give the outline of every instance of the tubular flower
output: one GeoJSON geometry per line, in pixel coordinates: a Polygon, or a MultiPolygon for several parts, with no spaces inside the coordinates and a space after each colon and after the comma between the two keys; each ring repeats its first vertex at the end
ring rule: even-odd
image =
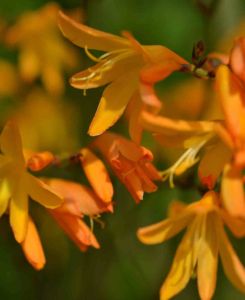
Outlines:
{"type": "Polygon", "coordinates": [[[6,42],[9,46],[16,47],[20,50],[19,61],[19,68],[21,76],[26,82],[31,82],[40,77],[44,85],[48,92],[58,94],[62,93],[64,88],[63,70],[68,70],[73,68],[77,62],[77,52],[68,45],[64,43],[59,34],[56,23],[57,14],[59,7],[56,3],[49,3],[37,11],[29,12],[22,15],[12,27],[7,30],[6,38],[6,42]]]}
{"type": "Polygon", "coordinates": [[[62,202],[62,198],[52,192],[47,185],[27,172],[26,165],[23,153],[21,137],[17,125],[13,122],[8,122],[4,128],[0,137],[0,146],[2,154],[0,156],[0,216],[9,209],[10,223],[14,233],[15,238],[19,243],[23,242],[27,233],[28,217],[28,196],[48,208],[54,208],[59,206],[62,202]]]}
{"type": "Polygon", "coordinates": [[[245,233],[245,222],[230,216],[226,212],[220,208],[220,203],[218,195],[214,192],[210,191],[199,201],[187,206],[177,204],[177,209],[173,209],[170,217],[163,221],[146,227],[140,228],[137,234],[140,241],[146,244],[156,244],[164,242],[186,228],[186,232],[176,252],[174,260],[171,269],[160,290],[160,299],[165,300],[169,299],[176,295],[185,287],[192,276],[196,273],[199,295],[202,300],[212,299],[215,290],[217,273],[218,255],[220,256],[224,271],[228,278],[236,288],[245,293],[245,269],[236,254],[228,238],[224,228],[225,223],[236,237],[243,237],[245,233]]]}
{"type": "MultiPolygon", "coordinates": [[[[110,84],[105,88],[98,107],[89,129],[89,134],[93,136],[99,135],[114,124],[123,113],[134,93],[138,90],[140,73],[143,72],[150,78],[156,74],[163,79],[174,71],[179,70],[186,61],[167,48],[162,46],[141,46],[128,32],[124,32],[124,37],[121,37],[106,33],[75,22],[62,13],[60,13],[59,20],[60,27],[65,37],[78,46],[84,48],[89,57],[98,63],[97,64],[73,76],[70,81],[71,85],[76,88],[84,90],[110,84]],[[94,57],[87,49],[92,49],[107,52],[98,58],[94,57]]],[[[154,105],[160,101],[154,97],[144,97],[147,104],[154,105]]]]}
{"type": "Polygon", "coordinates": [[[94,141],[93,146],[99,150],[104,156],[106,158],[115,174],[126,187],[133,197],[137,204],[142,198],[143,200],[144,192],[151,192],[156,191],[157,187],[153,182],[155,180],[160,180],[160,176],[158,172],[152,164],[153,156],[150,150],[140,146],[120,136],[113,133],[106,132],[100,136],[94,141]]]}
{"type": "Polygon", "coordinates": [[[46,262],[46,261],[39,235],[35,225],[32,219],[29,216],[27,226],[27,232],[24,240],[21,244],[22,249],[26,258],[31,265],[37,270],[41,270],[44,266],[46,262]]]}
{"type": "Polygon", "coordinates": [[[58,193],[64,197],[64,201],[62,205],[56,209],[52,210],[49,210],[50,213],[59,225],[74,242],[78,246],[81,251],[85,251],[90,245],[96,248],[100,247],[98,242],[96,238],[91,230],[82,219],[85,215],[91,217],[91,218],[99,216],[99,214],[107,211],[111,211],[110,205],[106,204],[100,200],[94,192],[88,188],[84,186],[74,182],[60,179],[52,179],[47,181],[48,185],[58,193]]]}
{"type": "Polygon", "coordinates": [[[80,155],[80,158],[81,164],[88,180],[93,188],[94,191],[101,200],[106,203],[111,203],[113,195],[113,187],[108,173],[103,163],[92,151],[87,148],[84,148],[80,150],[81,157],[80,155]]]}

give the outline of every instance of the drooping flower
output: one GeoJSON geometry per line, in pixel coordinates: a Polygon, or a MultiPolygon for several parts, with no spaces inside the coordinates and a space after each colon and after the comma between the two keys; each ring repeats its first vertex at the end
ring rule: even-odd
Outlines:
{"type": "Polygon", "coordinates": [[[8,122],[4,128],[0,137],[0,147],[1,151],[0,160],[0,216],[9,209],[10,223],[14,233],[15,238],[19,243],[23,242],[27,233],[28,223],[28,197],[30,196],[34,200],[46,207],[52,209],[61,205],[62,199],[56,194],[44,183],[29,173],[27,172],[25,159],[24,158],[20,133],[17,126],[14,122],[8,122]]]}
{"type": "Polygon", "coordinates": [[[85,251],[88,247],[88,246],[92,246],[96,248],[100,247],[98,242],[95,236],[90,228],[86,224],[82,219],[84,216],[88,216],[92,218],[98,216],[102,213],[107,211],[111,211],[110,203],[109,205],[100,200],[96,194],[90,189],[85,186],[75,182],[59,179],[47,179],[48,185],[64,198],[63,204],[59,207],[55,209],[49,211],[52,216],[60,226],[79,248],[81,251],[85,251]]]}
{"type": "Polygon", "coordinates": [[[210,191],[199,201],[187,206],[183,204],[177,205],[177,209],[173,209],[170,217],[158,223],[145,227],[139,229],[137,234],[139,239],[146,244],[156,244],[164,242],[177,234],[186,227],[186,232],[179,245],[170,271],[161,288],[160,293],[160,299],[165,300],[170,299],[181,291],[187,284],[193,275],[196,273],[199,295],[202,300],[212,299],[215,289],[217,276],[218,254],[220,256],[224,271],[228,278],[236,288],[245,293],[245,269],[236,254],[228,238],[224,228],[225,223],[235,236],[242,237],[245,235],[245,222],[230,216],[220,207],[220,200],[217,193],[210,191]]]}
{"type": "MultiPolygon", "coordinates": [[[[100,31],[78,23],[72,20],[62,13],[60,13],[59,22],[60,27],[65,37],[78,46],[84,48],[87,53],[97,64],[73,76],[70,81],[71,85],[76,88],[84,90],[110,84],[105,88],[98,107],[89,129],[89,134],[94,136],[102,133],[116,122],[123,113],[133,95],[138,90],[141,94],[141,88],[139,88],[139,80],[141,76],[143,81],[148,83],[148,79],[156,78],[162,80],[173,72],[180,69],[182,64],[186,64],[186,61],[167,48],[162,46],[143,46],[131,36],[128,32],[124,32],[124,37],[121,37],[100,31]],[[88,49],[92,49],[107,52],[97,59],[92,54],[88,52],[88,49]]],[[[145,103],[153,106],[159,103],[158,99],[151,94],[147,97],[146,86],[142,85],[145,103]]]]}
{"type": "Polygon", "coordinates": [[[153,156],[150,150],[138,145],[137,144],[118,135],[110,132],[106,132],[94,140],[93,146],[101,152],[109,163],[116,175],[126,187],[137,203],[142,200],[145,192],[151,192],[156,191],[157,187],[153,181],[156,180],[160,180],[160,176],[158,172],[152,164],[153,156]]]}
{"type": "Polygon", "coordinates": [[[37,11],[27,12],[20,17],[15,24],[7,30],[6,37],[6,43],[12,47],[16,47],[20,50],[19,57],[19,68],[21,76],[26,82],[32,82],[36,79],[40,77],[47,91],[54,94],[61,94],[64,89],[64,81],[62,73],[66,70],[72,69],[77,62],[77,54],[73,48],[66,44],[60,37],[57,27],[57,13],[60,7],[55,3],[49,3],[37,11]]]}

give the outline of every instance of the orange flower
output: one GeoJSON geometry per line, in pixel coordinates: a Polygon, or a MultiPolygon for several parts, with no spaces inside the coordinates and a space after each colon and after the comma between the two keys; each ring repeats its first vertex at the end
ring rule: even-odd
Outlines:
{"type": "Polygon", "coordinates": [[[169,299],[176,295],[185,287],[192,276],[196,273],[199,295],[202,300],[212,299],[215,290],[217,273],[218,257],[219,253],[225,274],[236,288],[245,293],[245,269],[239,260],[230,242],[224,229],[224,222],[236,237],[243,237],[245,234],[245,222],[230,216],[226,212],[220,208],[218,195],[214,192],[210,191],[199,201],[187,206],[177,204],[177,209],[173,208],[170,217],[163,221],[143,228],[139,229],[137,234],[139,239],[146,244],[156,244],[164,242],[186,228],[186,232],[177,250],[171,269],[160,290],[160,299],[165,300],[169,299]]]}
{"type": "Polygon", "coordinates": [[[92,190],[84,186],[74,182],[60,179],[51,179],[46,181],[51,188],[64,197],[64,202],[61,206],[54,210],[49,210],[50,213],[59,225],[74,242],[78,246],[81,251],[85,251],[88,247],[88,246],[92,246],[96,248],[100,247],[98,242],[96,238],[91,230],[82,219],[84,215],[91,217],[98,216],[101,212],[111,211],[110,204],[108,205],[101,201],[92,190]]]}
{"type": "Polygon", "coordinates": [[[151,152],[147,149],[136,144],[116,134],[107,132],[103,134],[96,139],[93,144],[105,157],[111,166],[113,170],[117,176],[126,187],[133,197],[137,203],[143,199],[144,192],[152,192],[156,190],[157,186],[153,182],[153,180],[159,180],[160,176],[158,172],[152,164],[153,156],[151,152]]]}
{"type": "MultiPolygon", "coordinates": [[[[62,32],[68,39],[79,47],[84,48],[89,57],[98,63],[96,65],[73,76],[70,82],[73,87],[85,90],[109,84],[105,89],[102,96],[98,107],[89,129],[89,134],[93,136],[101,134],[115,123],[123,113],[134,93],[139,90],[139,77],[146,83],[151,82],[157,78],[157,80],[163,79],[174,71],[180,69],[182,64],[186,64],[186,61],[167,48],[162,46],[143,46],[127,32],[123,33],[124,37],[120,37],[91,28],[82,24],[78,24],[60,12],[59,23],[62,32]],[[107,52],[98,58],[94,57],[87,49],[92,49],[107,52]]],[[[155,105],[159,103],[158,98],[150,96],[150,97],[145,96],[146,92],[143,92],[146,104],[155,105]]]]}

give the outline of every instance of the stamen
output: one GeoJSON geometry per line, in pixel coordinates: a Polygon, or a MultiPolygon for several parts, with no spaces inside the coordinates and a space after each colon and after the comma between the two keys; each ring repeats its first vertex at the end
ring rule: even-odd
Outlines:
{"type": "Polygon", "coordinates": [[[198,153],[205,144],[210,140],[213,135],[208,135],[198,144],[186,150],[180,157],[172,166],[165,170],[159,173],[161,174],[163,182],[164,181],[168,179],[169,179],[169,183],[171,188],[175,188],[174,181],[174,175],[179,175],[183,173],[188,169],[198,162],[200,158],[196,156],[198,153]]]}
{"type": "Polygon", "coordinates": [[[86,54],[91,60],[96,62],[100,62],[101,60],[102,59],[98,58],[92,54],[89,50],[87,46],[85,46],[84,49],[86,54]]]}

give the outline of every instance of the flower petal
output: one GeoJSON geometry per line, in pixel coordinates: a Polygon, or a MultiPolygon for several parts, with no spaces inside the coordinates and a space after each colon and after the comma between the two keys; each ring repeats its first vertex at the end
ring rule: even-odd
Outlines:
{"type": "Polygon", "coordinates": [[[104,91],[98,107],[95,115],[90,125],[88,133],[92,136],[100,135],[102,133],[114,124],[120,117],[123,113],[129,101],[137,86],[137,77],[135,72],[131,71],[119,78],[115,81],[108,85],[104,91]]]}
{"type": "Polygon", "coordinates": [[[1,150],[4,154],[12,157],[16,160],[19,160],[23,165],[24,161],[24,158],[22,150],[22,142],[20,132],[17,125],[14,121],[9,121],[5,126],[1,134],[0,140],[0,144],[1,150]]]}
{"type": "Polygon", "coordinates": [[[190,210],[185,210],[185,211],[177,216],[176,216],[172,218],[165,219],[165,220],[155,224],[138,229],[137,233],[137,237],[138,237],[140,241],[146,244],[156,244],[164,242],[177,234],[187,226],[190,222],[193,217],[194,213],[189,211],[190,210]]]}
{"type": "Polygon", "coordinates": [[[58,214],[53,210],[49,210],[51,214],[60,226],[74,242],[79,248],[82,251],[86,251],[87,247],[88,246],[92,246],[95,248],[100,248],[100,246],[96,238],[92,232],[89,228],[79,217],[75,217],[68,214],[58,214]]]}
{"type": "Polygon", "coordinates": [[[87,69],[72,76],[70,80],[70,85],[78,89],[84,89],[84,90],[98,87],[109,83],[118,78],[124,74],[128,72],[129,69],[135,68],[140,66],[142,62],[141,57],[131,50],[126,50],[119,53],[115,53],[102,60],[95,65],[87,69]]]}
{"type": "Polygon", "coordinates": [[[53,178],[48,180],[47,179],[47,183],[51,188],[53,190],[64,198],[64,202],[58,208],[54,209],[60,213],[72,214],[70,215],[76,216],[87,215],[91,216],[98,215],[103,212],[110,211],[110,203],[106,203],[102,201],[98,197],[92,190],[85,186],[75,182],[62,179],[53,178]]]}
{"type": "Polygon", "coordinates": [[[244,293],[245,293],[245,269],[235,252],[231,244],[228,239],[228,238],[220,221],[216,223],[215,229],[216,228],[217,228],[219,241],[219,250],[225,274],[234,286],[244,293]]]}
{"type": "Polygon", "coordinates": [[[222,218],[226,225],[233,234],[234,235],[238,238],[244,237],[245,235],[245,219],[241,218],[237,218],[230,215],[227,211],[223,210],[222,209],[221,214],[222,218]]]}
{"type": "Polygon", "coordinates": [[[59,14],[59,26],[64,36],[70,40],[74,44],[82,48],[87,47],[90,49],[94,49],[104,51],[106,52],[122,48],[128,48],[130,45],[128,40],[124,38],[98,30],[92,28],[78,23],[67,16],[61,12],[59,14]]]}
{"type": "Polygon", "coordinates": [[[161,288],[160,293],[160,300],[167,300],[171,298],[175,295],[179,293],[187,284],[193,273],[196,264],[197,254],[198,247],[197,246],[198,239],[197,241],[195,237],[196,234],[198,238],[199,225],[200,221],[196,218],[193,223],[191,223],[178,248],[176,252],[172,266],[170,271],[164,283],[161,288]]]}
{"type": "Polygon", "coordinates": [[[216,213],[211,213],[207,215],[205,224],[204,225],[203,230],[201,234],[200,243],[198,253],[197,269],[198,289],[200,298],[204,300],[208,299],[212,299],[215,290],[216,284],[217,275],[218,255],[218,242],[217,237],[214,233],[215,224],[213,219],[218,217],[216,213]]]}
{"type": "Polygon", "coordinates": [[[245,218],[245,203],[244,192],[242,176],[241,171],[238,169],[229,164],[227,164],[224,169],[221,185],[221,191],[222,199],[224,206],[227,210],[232,216],[241,217],[245,218]]]}
{"type": "Polygon", "coordinates": [[[28,173],[25,174],[26,178],[27,187],[26,185],[26,187],[28,195],[34,200],[36,201],[47,208],[51,208],[52,209],[57,207],[61,205],[63,201],[62,197],[51,190],[50,187],[40,180],[28,173]]]}
{"type": "Polygon", "coordinates": [[[107,171],[104,164],[103,164],[101,160],[88,149],[87,148],[83,148],[80,152],[82,156],[80,160],[85,173],[89,181],[95,192],[101,200],[107,203],[112,201],[113,191],[113,187],[107,171]]]}
{"type": "Polygon", "coordinates": [[[9,183],[9,181],[5,178],[0,181],[0,218],[5,211],[6,211],[11,195],[11,189],[9,183]]]}
{"type": "Polygon", "coordinates": [[[155,115],[145,111],[143,111],[141,115],[141,122],[143,127],[149,131],[156,133],[164,134],[168,135],[183,134],[189,133],[193,134],[202,133],[213,132],[214,124],[214,122],[208,121],[192,121],[178,120],[174,120],[164,117],[155,115]]]}
{"type": "Polygon", "coordinates": [[[198,173],[202,183],[208,187],[209,189],[213,188],[225,165],[230,159],[232,154],[230,150],[223,143],[219,142],[217,142],[217,143],[207,149],[199,164],[198,173]]]}
{"type": "Polygon", "coordinates": [[[238,80],[231,72],[228,66],[221,65],[218,69],[216,76],[216,81],[219,98],[225,116],[225,120],[229,131],[230,131],[232,137],[236,143],[240,143],[239,139],[245,140],[245,123],[244,119],[245,115],[245,109],[244,102],[245,96],[243,91],[238,80]]]}
{"type": "Polygon", "coordinates": [[[39,270],[43,268],[46,262],[46,261],[42,246],[36,227],[31,218],[29,217],[27,225],[27,231],[26,236],[23,242],[21,243],[22,249],[29,263],[37,270],[39,270]]]}
{"type": "Polygon", "coordinates": [[[26,192],[26,187],[24,179],[18,181],[18,186],[16,186],[15,190],[12,195],[12,198],[10,202],[10,224],[12,228],[16,241],[20,243],[25,239],[27,230],[28,216],[28,196],[26,192]]]}

